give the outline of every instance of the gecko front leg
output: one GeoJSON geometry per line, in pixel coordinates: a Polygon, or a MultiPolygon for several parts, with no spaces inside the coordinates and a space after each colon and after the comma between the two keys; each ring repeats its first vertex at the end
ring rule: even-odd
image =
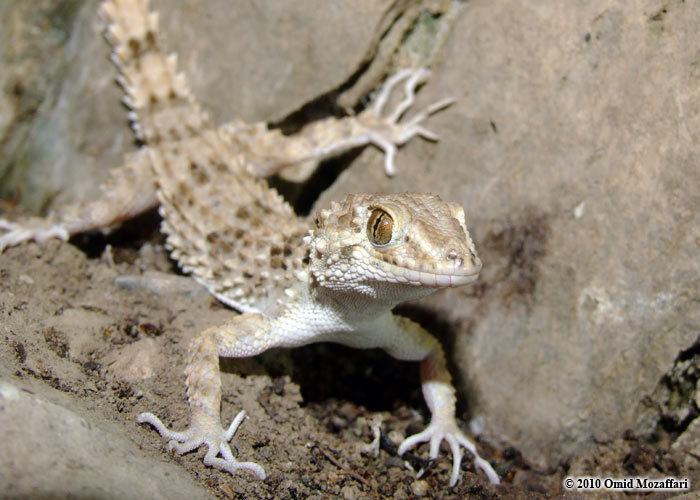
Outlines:
{"type": "Polygon", "coordinates": [[[255,462],[239,462],[233,455],[229,442],[245,418],[245,411],[240,411],[226,429],[221,426],[221,379],[219,371],[219,357],[241,357],[254,356],[276,345],[278,338],[274,333],[273,321],[262,314],[252,313],[239,315],[225,325],[209,328],[200,333],[190,344],[185,372],[187,379],[187,397],[190,407],[190,426],[183,431],[174,431],[167,428],[159,418],[152,413],[142,413],[137,417],[138,422],[151,424],[163,438],[169,439],[168,449],[182,455],[198,448],[203,445],[207,445],[207,452],[204,458],[204,464],[232,473],[242,470],[252,472],[259,479],[265,479],[265,470],[255,462]]]}
{"type": "Polygon", "coordinates": [[[206,444],[208,449],[203,461],[206,465],[232,473],[242,470],[250,471],[260,479],[265,479],[265,470],[255,462],[239,462],[234,456],[228,443],[245,417],[245,411],[240,411],[228,428],[222,428],[220,420],[221,388],[219,357],[251,357],[274,347],[294,347],[315,341],[324,328],[324,322],[328,318],[322,314],[316,318],[312,310],[301,307],[291,307],[276,319],[260,313],[248,313],[237,316],[224,325],[206,329],[191,342],[188,352],[187,365],[185,369],[188,399],[191,413],[189,427],[183,431],[175,431],[167,428],[158,417],[151,413],[141,413],[137,418],[138,422],[151,424],[163,438],[170,440],[169,449],[183,455],[206,444]]]}
{"type": "Polygon", "coordinates": [[[252,472],[258,479],[264,479],[266,475],[264,469],[255,462],[239,462],[232,453],[229,443],[239,426],[245,418],[245,411],[240,411],[228,428],[222,428],[220,419],[221,389],[219,362],[219,356],[244,357],[257,354],[272,346],[275,338],[272,332],[272,323],[265,315],[254,313],[237,316],[230,322],[222,326],[209,328],[197,336],[190,344],[187,366],[185,370],[188,398],[191,414],[189,427],[183,431],[174,431],[166,427],[158,417],[151,413],[141,413],[137,418],[138,423],[150,423],[163,438],[170,440],[169,449],[179,454],[184,454],[206,445],[208,449],[203,461],[207,465],[233,474],[241,470],[252,472]]]}
{"type": "Polygon", "coordinates": [[[475,446],[459,428],[455,414],[456,410],[456,401],[455,390],[446,363],[443,349],[436,339],[416,323],[405,318],[395,316],[396,324],[403,334],[398,337],[402,342],[387,351],[398,359],[414,359],[422,356],[420,372],[423,392],[426,403],[431,412],[431,420],[429,426],[421,432],[406,438],[399,447],[398,454],[400,456],[421,442],[430,442],[430,459],[437,458],[441,441],[446,441],[450,448],[453,461],[449,484],[453,487],[458,480],[462,455],[461,447],[466,448],[474,457],[474,463],[477,468],[482,470],[493,484],[500,484],[498,475],[490,464],[478,454],[475,446]]]}

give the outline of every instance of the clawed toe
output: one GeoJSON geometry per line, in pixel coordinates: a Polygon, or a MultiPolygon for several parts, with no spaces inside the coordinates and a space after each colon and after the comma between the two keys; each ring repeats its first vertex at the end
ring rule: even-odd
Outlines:
{"type": "Polygon", "coordinates": [[[221,443],[218,452],[225,458],[218,458],[216,455],[217,451],[213,447],[209,447],[208,451],[203,460],[204,464],[234,474],[239,471],[247,471],[252,473],[260,480],[264,480],[266,476],[264,469],[258,464],[254,462],[240,462],[235,459],[227,443],[221,443]]]}
{"type": "Polygon", "coordinates": [[[461,447],[466,448],[474,457],[474,465],[485,473],[491,483],[496,484],[501,483],[498,475],[488,461],[482,458],[478,453],[474,445],[459,429],[455,423],[431,423],[426,429],[419,433],[406,438],[399,447],[398,452],[399,456],[403,455],[407,450],[422,442],[429,442],[430,448],[430,458],[434,459],[438,457],[440,443],[444,440],[448,443],[453,459],[452,468],[449,485],[451,487],[455,485],[459,477],[460,467],[463,456],[461,447]]]}
{"type": "Polygon", "coordinates": [[[26,226],[12,222],[5,219],[0,219],[0,231],[5,231],[0,236],[0,252],[7,248],[17,245],[26,241],[35,241],[39,243],[43,243],[49,239],[53,238],[57,238],[63,241],[67,241],[70,235],[68,231],[63,226],[55,224],[51,224],[46,220],[38,219],[37,225],[40,227],[34,228],[31,227],[31,219],[26,226]]]}
{"type": "Polygon", "coordinates": [[[263,480],[266,476],[264,469],[255,462],[240,462],[236,460],[228,443],[246,416],[245,411],[240,411],[226,430],[213,422],[203,420],[190,426],[187,430],[179,432],[168,429],[157,416],[151,413],[142,413],[137,418],[138,423],[147,423],[153,426],[163,438],[169,439],[168,449],[172,452],[182,455],[198,448],[203,445],[207,445],[207,452],[203,460],[203,464],[234,474],[238,471],[244,470],[253,473],[258,479],[263,480]]]}
{"type": "Polygon", "coordinates": [[[405,122],[400,121],[407,110],[414,104],[416,89],[430,76],[430,72],[424,68],[417,69],[405,69],[390,77],[385,83],[375,99],[372,107],[364,112],[372,115],[374,125],[369,127],[368,141],[385,152],[385,171],[387,175],[392,176],[396,173],[394,163],[397,147],[403,145],[415,136],[420,136],[428,140],[436,141],[439,139],[438,135],[421,125],[427,117],[441,110],[455,102],[454,98],[446,98],[432,104],[405,122]],[[391,112],[384,110],[393,91],[401,82],[405,82],[403,88],[405,96],[391,112]]]}
{"type": "MultiPolygon", "coordinates": [[[[384,108],[391,94],[396,86],[401,82],[405,80],[404,89],[405,97],[398,103],[396,107],[386,118],[389,123],[398,124],[403,115],[414,103],[417,88],[429,78],[430,72],[424,68],[417,69],[405,69],[392,76],[386,81],[379,94],[375,100],[372,108],[375,115],[380,115],[384,114],[384,108]]],[[[404,125],[408,127],[415,126],[429,116],[456,102],[454,98],[449,97],[441,100],[430,105],[420,112],[404,125]]]]}

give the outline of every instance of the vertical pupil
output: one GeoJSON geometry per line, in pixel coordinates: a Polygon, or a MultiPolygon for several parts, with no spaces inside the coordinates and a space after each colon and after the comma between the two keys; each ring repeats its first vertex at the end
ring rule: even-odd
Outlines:
{"type": "Polygon", "coordinates": [[[373,234],[375,235],[375,239],[378,235],[378,232],[382,230],[381,229],[382,225],[386,225],[387,221],[385,219],[385,215],[386,214],[382,213],[376,219],[373,230],[373,234]]]}
{"type": "Polygon", "coordinates": [[[379,209],[374,209],[370,218],[368,226],[368,232],[373,244],[382,245],[389,243],[391,240],[393,228],[393,218],[386,212],[379,209]]]}

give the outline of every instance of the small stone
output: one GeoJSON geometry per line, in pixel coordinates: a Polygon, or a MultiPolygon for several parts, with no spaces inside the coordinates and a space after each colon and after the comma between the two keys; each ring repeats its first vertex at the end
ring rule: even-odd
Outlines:
{"type": "Polygon", "coordinates": [[[362,497],[362,493],[357,486],[351,485],[353,486],[345,486],[341,489],[340,496],[345,500],[354,500],[362,497]]]}
{"type": "Polygon", "coordinates": [[[34,284],[34,280],[29,276],[25,274],[22,274],[18,276],[18,281],[21,283],[25,284],[30,285],[34,284]]]}
{"type": "Polygon", "coordinates": [[[388,432],[388,437],[393,443],[397,444],[401,443],[405,438],[403,434],[396,430],[392,430],[388,432]]]}
{"type": "Polygon", "coordinates": [[[417,496],[420,497],[426,496],[429,491],[430,487],[427,481],[423,480],[416,480],[411,484],[410,488],[412,493],[417,496]]]}

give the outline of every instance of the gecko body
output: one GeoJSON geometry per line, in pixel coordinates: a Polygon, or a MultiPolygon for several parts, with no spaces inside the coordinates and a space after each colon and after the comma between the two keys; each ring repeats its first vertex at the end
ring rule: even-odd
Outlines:
{"type": "Polygon", "coordinates": [[[253,356],[274,347],[295,347],[323,340],[360,348],[382,348],[397,359],[421,361],[422,390],[432,415],[428,429],[403,441],[399,454],[421,442],[430,442],[430,457],[437,457],[440,443],[446,440],[454,457],[450,485],[457,483],[463,447],[473,453],[476,465],[496,484],[499,477],[457,426],[455,392],[440,343],[420,325],[390,312],[396,304],[427,295],[438,289],[466,285],[476,280],[482,266],[467,228],[463,209],[430,193],[353,194],[317,213],[311,222],[299,216],[263,178],[287,167],[325,158],[347,148],[373,144],[385,150],[385,171],[393,175],[396,148],[417,135],[436,140],[436,136],[420,125],[426,117],[451,102],[441,101],[403,122],[401,117],[412,104],[415,88],[428,76],[425,70],[406,70],[389,79],[371,107],[354,117],[324,120],[289,138],[260,126],[233,122],[220,127],[212,125],[190,91],[173,55],[167,57],[161,47],[157,14],[149,11],[148,0],[107,0],[101,7],[109,22],[107,33],[136,134],[145,146],[128,157],[124,166],[114,171],[97,201],[66,208],[49,219],[33,219],[17,225],[0,219],[0,249],[27,240],[62,238],[88,229],[104,227],[158,205],[170,255],[217,298],[241,312],[225,324],[206,329],[191,342],[185,371],[191,416],[187,430],[171,431],[153,413],[141,413],[137,420],[154,426],[176,452],[185,453],[206,445],[205,464],[233,473],[244,469],[264,479],[265,471],[258,463],[238,461],[228,444],[246,415],[242,410],[227,428],[220,421],[221,391],[218,358],[253,356]],[[390,113],[384,113],[390,91],[402,82],[407,97],[390,113]]]}

